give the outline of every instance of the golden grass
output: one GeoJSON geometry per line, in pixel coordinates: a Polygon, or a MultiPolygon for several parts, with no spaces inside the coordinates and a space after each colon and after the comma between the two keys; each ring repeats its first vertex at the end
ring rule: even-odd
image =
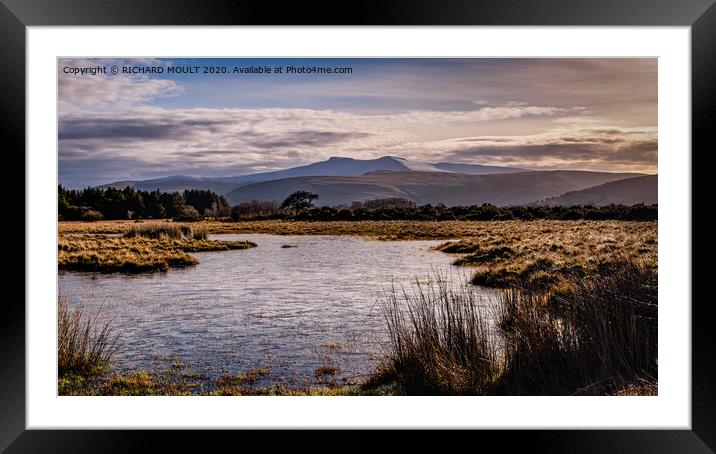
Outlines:
{"type": "Polygon", "coordinates": [[[455,264],[476,267],[473,283],[489,287],[558,288],[571,280],[579,279],[630,260],[635,260],[657,270],[657,222],[593,221],[533,221],[513,223],[492,223],[482,234],[443,244],[434,249],[456,254],[455,264]]]}
{"type": "Polygon", "coordinates": [[[174,267],[183,267],[197,264],[198,260],[187,252],[218,251],[256,247],[254,243],[243,241],[222,241],[160,238],[155,239],[138,236],[128,237],[108,237],[91,235],[89,236],[60,236],[58,243],[58,269],[85,271],[112,272],[143,272],[168,269],[174,267]]]}
{"type": "MultiPolygon", "coordinates": [[[[510,236],[514,233],[524,232],[528,233],[551,230],[556,237],[562,232],[599,230],[607,234],[637,231],[653,231],[655,239],[657,222],[613,221],[562,221],[548,220],[526,221],[302,221],[280,220],[228,222],[206,220],[191,223],[192,228],[204,230],[210,234],[243,234],[256,233],[286,235],[350,235],[367,236],[385,240],[432,239],[452,239],[491,236],[510,236]]],[[[58,223],[59,234],[122,233],[137,225],[135,221],[101,221],[97,222],[63,221],[58,223]]],[[[152,223],[172,225],[172,221],[152,221],[152,223]]]]}

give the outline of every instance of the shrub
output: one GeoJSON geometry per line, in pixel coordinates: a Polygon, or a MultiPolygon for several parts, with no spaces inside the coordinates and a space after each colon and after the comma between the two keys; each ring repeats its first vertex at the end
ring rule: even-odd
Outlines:
{"type": "Polygon", "coordinates": [[[105,217],[99,211],[88,209],[86,209],[81,211],[80,216],[79,216],[81,220],[86,221],[98,221],[103,219],[105,217]]]}
{"type": "Polygon", "coordinates": [[[181,221],[195,221],[200,219],[200,215],[196,208],[190,205],[186,205],[181,208],[177,216],[174,217],[174,220],[181,221]]]}

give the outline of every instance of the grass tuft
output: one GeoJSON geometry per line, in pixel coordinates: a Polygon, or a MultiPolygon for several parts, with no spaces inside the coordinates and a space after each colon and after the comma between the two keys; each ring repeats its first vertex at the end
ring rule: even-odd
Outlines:
{"type": "Polygon", "coordinates": [[[206,228],[190,226],[185,224],[160,223],[143,223],[139,225],[132,225],[122,234],[126,238],[140,237],[159,240],[166,239],[207,240],[208,236],[208,232],[206,228]]]}
{"type": "Polygon", "coordinates": [[[58,306],[58,374],[60,378],[74,376],[78,379],[100,375],[108,369],[112,356],[119,346],[118,337],[112,334],[109,322],[102,324],[98,322],[99,311],[94,317],[88,316],[80,309],[71,310],[65,298],[60,298],[58,306]]]}
{"type": "MultiPolygon", "coordinates": [[[[479,300],[467,283],[458,290],[452,290],[444,276],[437,275],[427,286],[416,280],[411,293],[405,290],[398,292],[394,287],[383,295],[380,302],[385,317],[390,338],[387,350],[389,364],[383,368],[382,374],[392,379],[405,394],[484,394],[497,375],[498,351],[479,300]]],[[[386,382],[379,379],[375,383],[386,382]]]]}

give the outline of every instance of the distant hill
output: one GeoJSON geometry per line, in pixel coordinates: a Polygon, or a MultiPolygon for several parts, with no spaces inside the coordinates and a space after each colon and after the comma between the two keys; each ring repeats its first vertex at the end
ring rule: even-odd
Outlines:
{"type": "Polygon", "coordinates": [[[327,160],[283,170],[228,177],[199,177],[179,175],[146,180],[131,180],[119,181],[100,186],[120,188],[130,186],[138,190],[152,191],[158,189],[164,192],[182,191],[186,189],[209,189],[221,194],[225,194],[240,186],[252,183],[304,176],[359,176],[369,172],[382,171],[418,171],[441,172],[461,172],[474,174],[519,171],[519,169],[474,165],[442,163],[438,164],[424,163],[391,156],[386,156],[381,158],[364,160],[342,157],[332,157],[327,160]],[[454,171],[448,166],[456,166],[454,171]]]}
{"type": "Polygon", "coordinates": [[[546,205],[560,205],[564,206],[577,205],[587,205],[602,206],[610,204],[619,204],[632,205],[640,203],[649,204],[658,204],[658,175],[647,175],[610,182],[581,190],[567,192],[560,196],[548,199],[540,203],[546,205]]]}
{"type": "Polygon", "coordinates": [[[433,166],[439,169],[456,173],[475,174],[511,173],[528,171],[526,169],[507,167],[470,164],[450,163],[438,163],[433,166]]]}
{"type": "Polygon", "coordinates": [[[304,190],[319,194],[318,205],[340,205],[358,201],[392,197],[401,197],[419,204],[467,205],[489,203],[502,206],[525,204],[588,188],[609,182],[633,177],[641,174],[576,171],[535,171],[481,175],[446,172],[393,171],[389,172],[375,172],[359,176],[307,176],[260,182],[241,186],[225,195],[231,205],[252,200],[282,200],[295,191],[304,190]]]}
{"type": "Polygon", "coordinates": [[[163,192],[182,192],[186,189],[198,189],[211,190],[220,194],[228,192],[237,187],[239,183],[228,178],[221,178],[199,177],[179,175],[165,177],[147,180],[129,180],[119,181],[99,186],[101,188],[114,188],[123,189],[128,186],[134,188],[135,190],[154,191],[158,189],[163,192]]]}

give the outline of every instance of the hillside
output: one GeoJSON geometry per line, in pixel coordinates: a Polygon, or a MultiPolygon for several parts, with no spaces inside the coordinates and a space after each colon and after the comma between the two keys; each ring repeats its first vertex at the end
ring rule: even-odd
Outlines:
{"type": "Polygon", "coordinates": [[[649,204],[658,204],[658,175],[646,175],[607,183],[581,190],[569,192],[558,197],[548,199],[541,203],[547,205],[589,205],[602,206],[610,204],[619,204],[632,205],[640,203],[649,204]]]}
{"type": "Polygon", "coordinates": [[[402,172],[381,172],[351,177],[317,176],[288,178],[245,185],[227,193],[226,197],[230,204],[254,200],[283,200],[290,194],[299,190],[307,190],[319,194],[319,205],[332,205],[349,204],[354,201],[393,197],[402,197],[421,204],[467,205],[489,203],[501,206],[523,204],[558,196],[567,192],[581,190],[612,181],[633,177],[640,174],[575,171],[535,171],[505,174],[475,175],[445,172],[427,172],[406,171],[402,172]]]}

